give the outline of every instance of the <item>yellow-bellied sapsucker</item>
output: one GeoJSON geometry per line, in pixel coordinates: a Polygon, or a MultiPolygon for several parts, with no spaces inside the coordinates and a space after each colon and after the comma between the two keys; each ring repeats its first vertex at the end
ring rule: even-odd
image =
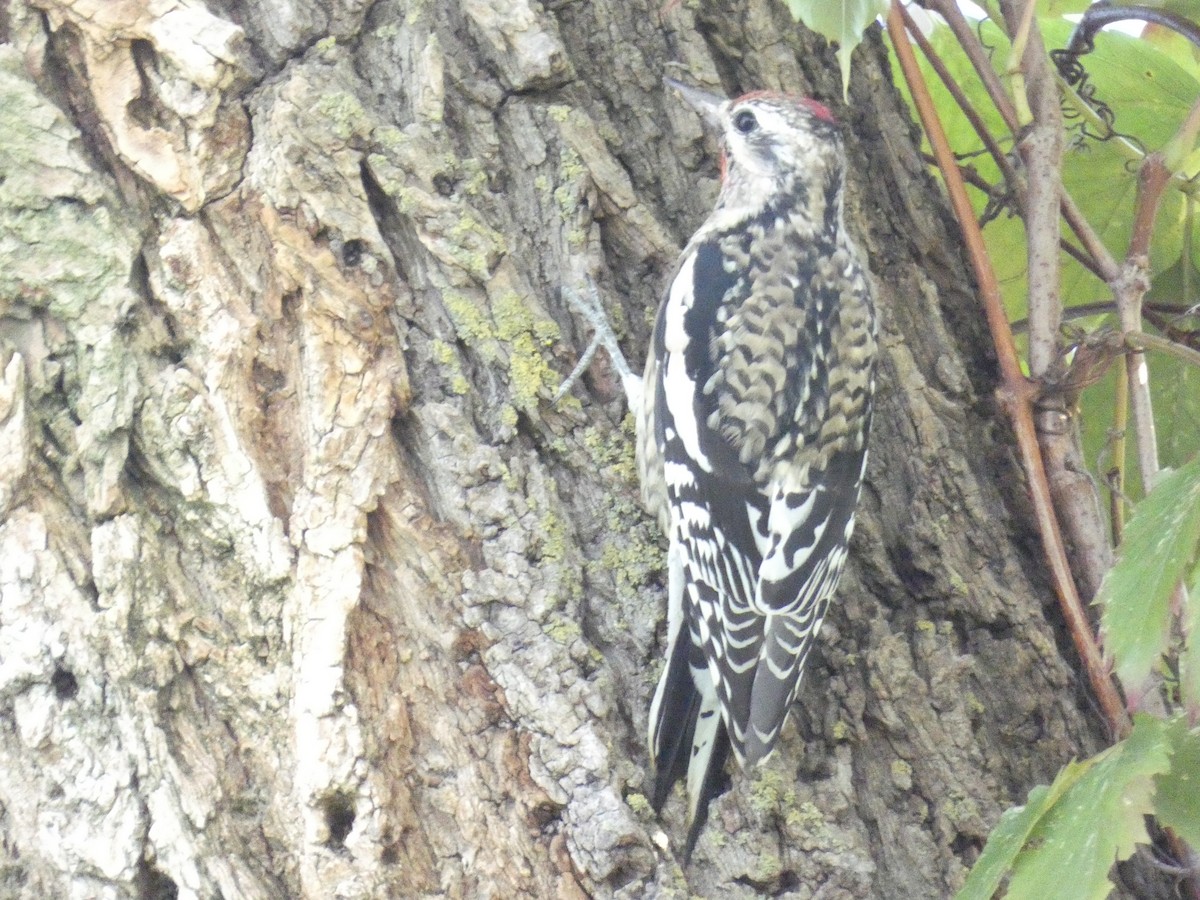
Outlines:
{"type": "Polygon", "coordinates": [[[644,497],[669,534],[669,644],[667,664],[650,709],[649,741],[656,772],[653,805],[660,810],[674,782],[685,777],[689,799],[689,855],[719,787],[729,750],[747,768],[772,752],[799,686],[805,663],[843,569],[865,466],[874,384],[876,317],[867,270],[843,223],[844,150],[839,130],[827,108],[815,101],[762,91],[731,100],[670,82],[723,136],[722,184],[715,209],[686,246],[659,310],[643,384],[638,447],[644,497]]]}

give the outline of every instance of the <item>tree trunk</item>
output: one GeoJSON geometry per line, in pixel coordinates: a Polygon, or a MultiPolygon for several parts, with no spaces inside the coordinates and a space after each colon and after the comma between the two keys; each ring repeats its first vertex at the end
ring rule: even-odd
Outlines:
{"type": "Polygon", "coordinates": [[[485,0],[411,2],[13,0],[0,10],[0,834],[3,897],[721,897],[924,898],[950,895],[1003,809],[1103,739],[1059,628],[1008,433],[997,424],[990,353],[953,226],[923,165],[877,38],[858,52],[847,105],[830,49],[794,24],[779,0],[731,4],[485,0]],[[606,357],[558,408],[549,400],[591,336],[564,296],[594,278],[637,367],[671,263],[716,196],[714,149],[693,113],[660,85],[673,60],[697,80],[733,92],[767,86],[816,95],[834,106],[850,144],[849,221],[870,255],[882,314],[882,361],[870,467],[850,564],[781,747],[759,773],[735,772],[686,871],[679,866],[684,803],[673,798],[660,823],[647,808],[646,715],[663,654],[665,540],[638,506],[630,421],[606,357]]]}

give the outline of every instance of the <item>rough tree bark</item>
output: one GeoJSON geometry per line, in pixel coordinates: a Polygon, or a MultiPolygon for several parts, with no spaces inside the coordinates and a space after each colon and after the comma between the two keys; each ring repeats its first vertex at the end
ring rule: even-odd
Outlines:
{"type": "Polygon", "coordinates": [[[1074,675],[1033,536],[1020,476],[991,399],[994,372],[953,227],[921,163],[877,39],[859,52],[847,105],[830,49],[794,25],[778,0],[731,4],[493,0],[411,2],[13,0],[0,7],[0,835],[3,897],[721,897],[924,898],[950,894],[1002,809],[1103,738],[1074,675]],[[770,86],[819,95],[846,125],[850,150],[849,217],[870,255],[881,303],[883,357],[871,463],[850,567],[779,753],[719,801],[686,877],[675,855],[684,827],[678,798],[660,824],[647,809],[646,710],[661,663],[664,541],[637,506],[629,421],[605,358],[558,409],[547,401],[590,337],[562,293],[594,276],[636,362],[670,264],[716,194],[713,153],[694,116],[660,86],[669,62],[728,92],[770,86]]]}

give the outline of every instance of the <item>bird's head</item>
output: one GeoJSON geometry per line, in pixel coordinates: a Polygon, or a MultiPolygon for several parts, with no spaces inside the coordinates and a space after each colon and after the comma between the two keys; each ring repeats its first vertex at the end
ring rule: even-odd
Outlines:
{"type": "Polygon", "coordinates": [[[817,220],[840,215],[845,159],[841,133],[829,109],[818,101],[778,92],[758,91],[731,100],[675,81],[666,79],[701,115],[708,126],[718,134],[722,147],[722,187],[717,210],[749,213],[780,204],[808,206],[817,220]]]}

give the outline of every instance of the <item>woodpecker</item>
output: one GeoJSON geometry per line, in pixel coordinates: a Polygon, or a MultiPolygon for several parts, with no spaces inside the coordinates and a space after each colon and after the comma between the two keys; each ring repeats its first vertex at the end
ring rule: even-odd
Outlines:
{"type": "Polygon", "coordinates": [[[831,111],[814,100],[763,90],[732,100],[666,79],[719,132],[722,146],[721,185],[715,208],[684,249],[659,309],[640,393],[638,453],[644,500],[668,534],[668,658],[650,709],[649,742],[655,769],[653,805],[660,812],[675,782],[686,778],[689,826],[685,855],[690,857],[713,797],[721,791],[729,751],[743,768],[753,767],[772,752],[798,689],[805,664],[844,567],[866,462],[873,393],[877,324],[871,285],[863,258],[843,223],[844,148],[831,111]]]}

